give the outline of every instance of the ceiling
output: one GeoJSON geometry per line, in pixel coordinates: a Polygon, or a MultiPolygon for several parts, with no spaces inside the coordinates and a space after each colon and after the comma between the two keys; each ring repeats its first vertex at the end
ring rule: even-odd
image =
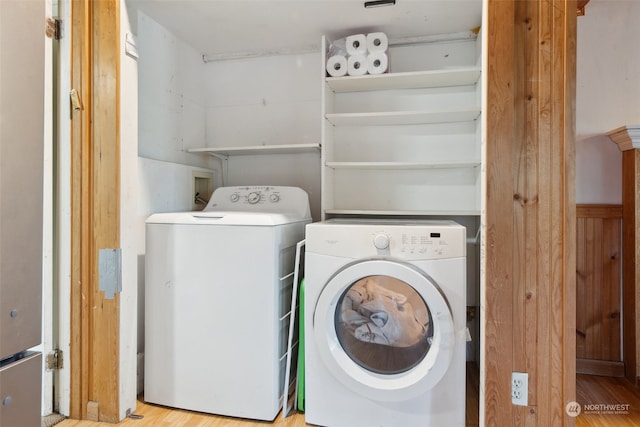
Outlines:
{"type": "Polygon", "coordinates": [[[228,57],[266,54],[307,52],[319,49],[321,35],[327,35],[331,40],[352,34],[381,31],[386,33],[391,42],[450,33],[465,33],[481,25],[482,0],[396,0],[396,5],[372,8],[364,8],[364,0],[126,0],[130,4],[139,9],[207,57],[220,60],[228,57]]]}

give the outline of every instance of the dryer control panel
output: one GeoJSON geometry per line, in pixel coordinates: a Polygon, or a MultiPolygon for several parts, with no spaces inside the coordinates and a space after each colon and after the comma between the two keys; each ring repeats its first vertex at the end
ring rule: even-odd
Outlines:
{"type": "Polygon", "coordinates": [[[375,256],[388,256],[408,260],[417,260],[455,258],[466,256],[466,227],[450,221],[417,220],[413,221],[373,220],[360,219],[356,220],[340,219],[334,219],[307,225],[307,238],[306,251],[311,252],[342,257],[355,258],[365,258],[375,256]]]}

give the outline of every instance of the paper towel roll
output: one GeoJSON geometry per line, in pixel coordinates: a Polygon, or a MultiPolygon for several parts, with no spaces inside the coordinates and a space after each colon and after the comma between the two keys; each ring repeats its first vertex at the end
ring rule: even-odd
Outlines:
{"type": "Polygon", "coordinates": [[[385,33],[381,32],[371,33],[367,34],[366,38],[366,42],[367,48],[369,52],[385,52],[388,48],[388,39],[385,33]]]}
{"type": "Polygon", "coordinates": [[[381,74],[387,72],[389,63],[388,55],[384,52],[372,52],[367,57],[367,72],[370,74],[381,74]]]}
{"type": "Polygon", "coordinates": [[[358,76],[363,75],[367,73],[367,57],[364,55],[353,55],[348,57],[347,62],[347,74],[351,76],[358,76]]]}
{"type": "Polygon", "coordinates": [[[333,77],[338,77],[347,75],[347,58],[343,55],[335,55],[328,58],[326,66],[326,70],[329,75],[333,77]]]}
{"type": "Polygon", "coordinates": [[[346,50],[349,55],[359,55],[366,54],[367,50],[367,40],[365,34],[357,34],[346,37],[346,50]]]}

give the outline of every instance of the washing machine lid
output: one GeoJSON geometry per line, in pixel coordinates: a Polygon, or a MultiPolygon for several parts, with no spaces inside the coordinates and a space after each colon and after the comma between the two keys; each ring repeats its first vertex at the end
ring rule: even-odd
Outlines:
{"type": "Polygon", "coordinates": [[[349,264],[331,277],[321,292],[315,306],[313,331],[320,358],[334,377],[353,392],[381,401],[403,401],[419,396],[436,385],[444,376],[451,363],[456,343],[456,332],[452,312],[444,295],[436,283],[425,273],[410,264],[383,259],[369,259],[349,264]]]}
{"type": "Polygon", "coordinates": [[[274,226],[299,222],[309,222],[311,218],[300,218],[294,213],[272,213],[212,211],[207,212],[203,211],[198,211],[194,212],[166,213],[152,214],[146,221],[147,224],[173,224],[196,225],[260,226],[274,226]]]}

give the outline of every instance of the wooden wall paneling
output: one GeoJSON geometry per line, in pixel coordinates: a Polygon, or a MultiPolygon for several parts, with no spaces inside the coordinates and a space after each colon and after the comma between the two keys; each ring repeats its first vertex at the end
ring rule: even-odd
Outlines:
{"type": "Polygon", "coordinates": [[[113,298],[100,291],[98,264],[98,253],[102,249],[119,247],[119,116],[118,111],[119,4],[117,0],[102,1],[72,0],[71,5],[71,86],[78,94],[83,108],[72,109],[71,138],[71,205],[71,264],[71,348],[69,359],[71,372],[70,417],[81,419],[91,418],[112,423],[119,422],[119,301],[117,292],[113,298]]]}
{"type": "Polygon", "coordinates": [[[485,214],[483,218],[483,236],[481,249],[484,255],[484,297],[481,303],[481,316],[484,352],[481,356],[480,421],[483,426],[506,426],[512,424],[511,405],[511,373],[513,361],[513,319],[514,311],[512,295],[513,270],[510,261],[512,257],[514,228],[513,218],[512,167],[514,149],[512,145],[515,124],[514,103],[514,83],[513,62],[516,49],[513,36],[514,30],[514,3],[498,0],[489,0],[487,6],[487,26],[486,30],[487,44],[486,108],[485,175],[485,214]]]}
{"type": "Polygon", "coordinates": [[[73,105],[71,111],[70,147],[71,155],[71,271],[70,284],[71,288],[70,315],[70,352],[69,356],[70,372],[70,418],[86,419],[86,403],[88,399],[88,388],[83,386],[83,379],[88,377],[88,354],[83,343],[89,342],[88,325],[88,300],[82,296],[87,295],[89,291],[87,243],[91,234],[88,224],[91,211],[91,207],[86,197],[91,191],[88,174],[90,170],[90,160],[87,155],[89,113],[90,89],[85,76],[89,73],[86,44],[89,37],[87,30],[87,20],[88,12],[85,0],[71,0],[71,23],[69,27],[71,40],[70,86],[76,93],[82,105],[73,105]]]}
{"type": "Polygon", "coordinates": [[[638,262],[640,262],[640,243],[638,237],[638,226],[640,222],[640,171],[640,149],[631,149],[622,152],[623,241],[623,252],[624,256],[623,267],[623,357],[625,364],[625,376],[633,384],[638,384],[638,349],[640,328],[637,327],[638,311],[638,289],[640,289],[640,276],[638,272],[638,262]]]}
{"type": "Polygon", "coordinates": [[[561,130],[564,143],[559,149],[560,155],[557,161],[562,162],[562,175],[563,185],[560,190],[563,202],[562,215],[558,220],[564,223],[562,277],[564,286],[558,290],[562,297],[563,322],[562,359],[562,380],[560,384],[563,388],[562,399],[558,404],[566,425],[570,426],[575,425],[575,418],[566,415],[566,404],[576,400],[575,322],[577,309],[575,304],[576,292],[576,239],[576,226],[575,222],[576,208],[575,189],[576,175],[576,157],[575,150],[576,130],[575,126],[576,120],[577,28],[577,16],[570,11],[577,9],[575,1],[568,1],[566,5],[563,20],[564,26],[563,37],[556,39],[564,47],[563,64],[563,93],[562,108],[564,120],[564,125],[561,130]]]}
{"type": "Polygon", "coordinates": [[[538,42],[538,46],[549,66],[543,69],[544,92],[540,95],[546,100],[539,112],[545,134],[540,136],[541,152],[541,163],[550,165],[539,173],[544,179],[539,190],[540,195],[550,192],[543,217],[538,219],[546,228],[539,235],[543,240],[539,248],[540,265],[548,274],[546,285],[547,300],[540,300],[539,317],[547,319],[546,323],[539,323],[543,328],[540,334],[545,336],[546,341],[538,345],[538,378],[545,378],[545,383],[536,390],[540,402],[545,402],[537,410],[546,416],[540,419],[540,425],[572,425],[576,420],[567,415],[565,409],[567,403],[575,400],[575,245],[575,103],[577,10],[575,1],[556,1],[552,2],[540,2],[546,26],[538,42]]]}
{"type": "Polygon", "coordinates": [[[565,415],[565,405],[575,399],[575,134],[575,44],[576,2],[560,0],[507,2],[488,0],[488,21],[487,137],[486,142],[485,280],[484,425],[573,425],[574,419],[565,415]],[[514,407],[510,401],[510,371],[529,372],[529,407],[514,407]],[[505,325],[497,317],[510,320],[512,325],[505,325]]]}
{"type": "Polygon", "coordinates": [[[515,44],[520,47],[520,55],[515,55],[514,70],[516,77],[514,107],[516,115],[513,168],[514,172],[513,192],[514,230],[513,286],[514,326],[513,346],[514,360],[512,366],[512,371],[529,373],[529,407],[513,406],[513,425],[535,425],[535,411],[528,410],[537,406],[536,388],[540,379],[536,374],[536,365],[537,323],[547,321],[537,318],[536,308],[540,298],[544,299],[545,294],[535,289],[538,284],[538,264],[530,261],[537,258],[537,224],[536,219],[539,215],[540,201],[538,194],[538,132],[539,120],[538,116],[539,102],[539,79],[533,78],[530,73],[537,73],[541,65],[539,52],[530,46],[537,41],[539,27],[543,22],[539,19],[538,2],[515,2],[515,44]]]}
{"type": "Polygon", "coordinates": [[[620,351],[621,339],[620,319],[621,313],[620,285],[621,281],[621,260],[622,205],[578,205],[576,219],[577,260],[576,265],[577,278],[576,304],[579,309],[576,316],[576,354],[579,373],[604,374],[618,376],[621,366],[622,356],[620,351]]]}
{"type": "Polygon", "coordinates": [[[621,219],[608,218],[603,220],[603,243],[604,249],[602,271],[602,286],[605,294],[603,300],[603,328],[604,342],[598,358],[602,360],[617,361],[622,361],[621,346],[621,328],[620,324],[621,316],[621,237],[622,223],[621,219]]]}
{"type": "Polygon", "coordinates": [[[576,206],[576,218],[601,218],[603,219],[608,218],[621,219],[623,214],[623,206],[615,204],[580,204],[576,206]]]}
{"type": "Polygon", "coordinates": [[[586,315],[585,310],[581,303],[587,299],[587,291],[589,288],[581,283],[588,280],[586,270],[588,265],[587,261],[586,238],[582,237],[586,235],[586,222],[577,217],[576,230],[577,239],[576,250],[576,279],[577,283],[576,290],[576,305],[582,308],[576,312],[576,356],[581,357],[585,354],[586,348],[586,331],[588,323],[587,320],[589,316],[586,315]]]}
{"type": "Polygon", "coordinates": [[[100,250],[119,248],[120,211],[119,196],[119,156],[120,152],[119,139],[119,0],[91,1],[93,34],[91,46],[93,99],[92,106],[93,178],[96,185],[93,188],[94,207],[93,211],[94,237],[92,252],[94,257],[93,268],[91,341],[92,379],[89,385],[89,400],[98,403],[98,420],[115,423],[119,420],[119,292],[109,296],[99,285],[98,256],[100,250]]]}

